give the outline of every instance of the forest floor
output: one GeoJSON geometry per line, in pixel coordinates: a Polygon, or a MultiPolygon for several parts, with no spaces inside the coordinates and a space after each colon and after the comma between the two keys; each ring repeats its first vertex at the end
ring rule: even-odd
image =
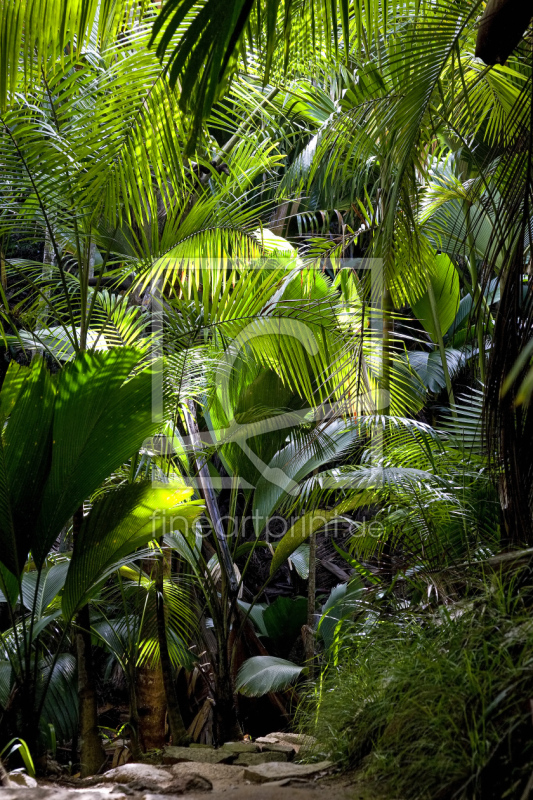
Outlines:
{"type": "Polygon", "coordinates": [[[142,781],[121,784],[108,782],[82,788],[40,780],[36,788],[21,788],[17,787],[0,789],[0,800],[174,800],[243,800],[319,800],[327,794],[327,800],[386,800],[386,796],[374,785],[360,779],[357,774],[329,775],[316,780],[281,783],[257,784],[251,783],[236,775],[230,778],[227,770],[220,770],[221,765],[195,765],[195,774],[208,777],[213,788],[202,791],[179,791],[174,793],[170,787],[150,785],[148,792],[142,786],[142,781]]]}
{"type": "MultiPolygon", "coordinates": [[[[167,746],[163,750],[150,752],[140,761],[129,761],[86,779],[64,775],[53,780],[42,779],[36,780],[20,773],[10,772],[8,776],[13,788],[0,789],[0,800],[170,800],[177,797],[186,800],[321,800],[325,794],[329,800],[387,800],[382,788],[363,779],[358,772],[340,774],[333,761],[317,760],[316,739],[301,734],[278,732],[252,742],[227,742],[219,748],[198,744],[187,747],[167,746]]],[[[60,772],[58,763],[50,761],[47,768],[60,772]]],[[[123,748],[115,750],[115,756],[120,755],[123,748]]]]}

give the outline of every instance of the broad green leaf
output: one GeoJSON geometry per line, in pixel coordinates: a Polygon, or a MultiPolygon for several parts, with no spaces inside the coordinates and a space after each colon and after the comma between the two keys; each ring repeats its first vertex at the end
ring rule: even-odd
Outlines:
{"type": "MultiPolygon", "coordinates": [[[[436,303],[440,332],[443,336],[454,322],[458,312],[460,300],[459,276],[455,267],[449,256],[445,254],[440,254],[435,256],[434,270],[430,277],[436,303]]],[[[434,342],[438,342],[438,334],[435,327],[428,292],[413,305],[413,311],[431,337],[434,342]]]]}
{"type": "Polygon", "coordinates": [[[19,385],[20,371],[14,371],[6,387],[7,396],[5,409],[11,411],[0,442],[0,558],[5,566],[15,575],[20,575],[26,561],[33,539],[45,481],[48,472],[52,442],[52,422],[54,410],[55,389],[45,363],[42,359],[36,358],[27,372],[23,386],[19,385]]]}
{"type": "Polygon", "coordinates": [[[291,554],[290,558],[291,562],[299,576],[304,579],[307,580],[309,576],[309,568],[310,548],[307,543],[303,543],[291,554]]]}
{"type": "MultiPolygon", "coordinates": [[[[201,555],[202,539],[202,535],[193,529],[186,533],[178,532],[164,535],[163,542],[165,545],[175,550],[188,563],[196,570],[198,567],[198,563],[201,555]]],[[[188,505],[192,505],[199,501],[191,501],[188,505]]]]}
{"type": "Polygon", "coordinates": [[[11,413],[18,398],[28,378],[31,374],[31,368],[22,366],[16,362],[12,361],[9,366],[3,382],[0,393],[0,418],[2,425],[11,413]]]}
{"type": "Polygon", "coordinates": [[[267,606],[263,612],[263,620],[268,635],[274,642],[277,650],[283,655],[288,654],[297,639],[300,635],[302,626],[307,622],[307,599],[303,597],[292,598],[284,597],[278,597],[273,603],[267,606]]]}
{"type": "Polygon", "coordinates": [[[269,693],[283,690],[287,688],[301,675],[305,668],[284,659],[271,656],[256,656],[246,660],[239,670],[236,681],[236,690],[243,695],[250,697],[258,697],[269,693]]]}
{"type": "MultiPolygon", "coordinates": [[[[96,504],[84,521],[74,545],[74,549],[65,585],[62,602],[63,615],[70,620],[79,607],[84,604],[103,581],[120,566],[121,560],[160,534],[165,523],[174,511],[180,514],[185,513],[185,501],[194,491],[187,487],[178,487],[168,484],[154,488],[151,482],[126,485],[111,492],[96,504]]],[[[202,507],[195,504],[195,514],[200,514],[202,507]]]]}
{"type": "Polygon", "coordinates": [[[65,582],[70,563],[69,559],[42,570],[40,574],[36,571],[26,572],[22,578],[22,596],[24,604],[29,610],[35,608],[35,614],[37,619],[42,615],[50,604],[57,596],[63,587],[65,582]],[[35,599],[35,589],[38,584],[37,597],[35,599]]]}
{"type": "Polygon", "coordinates": [[[259,634],[263,636],[269,636],[268,631],[265,625],[264,618],[264,612],[267,607],[265,604],[256,603],[252,605],[241,600],[237,600],[238,606],[246,613],[253,622],[259,634]]]}
{"type": "Polygon", "coordinates": [[[322,608],[322,614],[318,625],[317,632],[321,635],[326,647],[330,647],[333,643],[335,629],[340,621],[358,609],[358,603],[361,599],[362,595],[365,591],[358,576],[349,583],[340,584],[333,588],[328,599],[322,608]]]}
{"type": "Polygon", "coordinates": [[[84,501],[99,487],[103,480],[129,458],[141,445],[144,439],[155,431],[156,425],[152,417],[152,370],[145,369],[130,377],[140,361],[140,352],[129,348],[117,348],[107,352],[82,354],[62,369],[57,382],[57,397],[53,428],[52,462],[44,494],[33,553],[37,565],[42,563],[58,533],[84,501]]]}
{"type": "Polygon", "coordinates": [[[49,679],[50,681],[44,703],[42,721],[53,726],[56,736],[61,740],[66,740],[77,732],[78,723],[77,672],[76,657],[70,653],[60,653],[55,662],[51,665],[45,661],[40,672],[40,679],[43,683],[49,679]],[[54,670],[50,677],[50,669],[54,670]]]}
{"type": "Polygon", "coordinates": [[[276,571],[293,552],[315,532],[322,528],[331,521],[368,502],[368,494],[364,492],[355,498],[350,498],[342,502],[332,510],[319,509],[305,514],[287,531],[276,547],[270,570],[272,576],[276,571]]]}
{"type": "Polygon", "coordinates": [[[285,496],[296,491],[298,482],[311,472],[334,458],[338,458],[359,436],[356,426],[348,427],[343,421],[336,421],[327,427],[319,447],[302,447],[301,440],[294,436],[290,443],[276,454],[263,471],[254,495],[253,517],[256,534],[260,533],[271,515],[285,496]]]}
{"type": "Polygon", "coordinates": [[[0,602],[9,602],[12,608],[14,607],[19,597],[19,583],[17,577],[6,568],[2,562],[0,562],[0,602]]]}
{"type": "Polygon", "coordinates": [[[12,666],[10,660],[0,660],[0,709],[5,709],[8,703],[12,687],[12,666]]]}
{"type": "Polygon", "coordinates": [[[223,442],[225,435],[230,436],[230,441],[220,447],[220,454],[229,472],[252,486],[256,485],[261,475],[261,465],[268,464],[278,450],[282,448],[287,438],[288,428],[300,421],[296,411],[302,408],[303,401],[286,386],[275,372],[259,368],[256,377],[248,365],[244,368],[233,370],[231,392],[238,398],[234,408],[223,409],[219,399],[216,397],[206,418],[211,427],[217,426],[223,442]],[[228,419],[228,414],[233,415],[233,419],[228,419]]]}

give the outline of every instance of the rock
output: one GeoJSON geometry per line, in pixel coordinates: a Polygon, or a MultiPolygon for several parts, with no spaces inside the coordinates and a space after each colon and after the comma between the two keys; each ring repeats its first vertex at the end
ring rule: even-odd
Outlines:
{"type": "Polygon", "coordinates": [[[262,752],[260,753],[240,753],[234,763],[234,765],[241,766],[255,766],[272,762],[280,762],[288,760],[286,754],[274,752],[262,752]]]}
{"type": "MultiPolygon", "coordinates": [[[[110,795],[108,788],[100,791],[94,789],[76,790],[64,789],[56,787],[50,788],[42,786],[38,786],[37,790],[19,787],[15,788],[9,788],[1,787],[0,793],[1,800],[106,800],[111,797],[115,800],[127,800],[126,795],[110,795]]],[[[167,796],[164,800],[169,800],[167,796]]]]}
{"type": "Polygon", "coordinates": [[[179,747],[170,746],[163,749],[162,763],[166,765],[171,765],[184,762],[207,763],[214,764],[225,763],[229,763],[234,760],[236,754],[228,750],[219,749],[219,750],[199,748],[179,747]]]}
{"type": "Polygon", "coordinates": [[[216,748],[212,745],[211,745],[200,743],[191,743],[188,748],[193,748],[204,749],[213,750],[216,748]]]}
{"type": "MultiPolygon", "coordinates": [[[[136,763],[124,765],[118,768],[109,771],[101,778],[107,783],[116,783],[110,793],[114,798],[115,793],[138,798],[140,794],[165,797],[192,793],[212,791],[212,782],[206,777],[194,771],[190,771],[181,775],[173,773],[169,770],[159,769],[150,765],[136,763]]],[[[105,789],[101,791],[109,791],[105,789]]]]}
{"type": "Polygon", "coordinates": [[[255,740],[256,742],[261,744],[266,743],[279,743],[279,738],[273,735],[269,735],[264,737],[259,737],[255,740]]]}
{"type": "Polygon", "coordinates": [[[194,774],[194,775],[187,779],[186,778],[184,789],[185,792],[203,792],[210,791],[214,788],[210,780],[198,774],[194,774]]]}
{"type": "Polygon", "coordinates": [[[185,781],[194,776],[201,776],[211,783],[215,792],[220,792],[229,790],[240,784],[244,786],[244,770],[242,766],[241,767],[225,764],[215,764],[187,762],[183,762],[173,765],[170,770],[174,780],[185,781]]]}
{"type": "Polygon", "coordinates": [[[8,773],[8,776],[11,786],[16,787],[35,788],[39,785],[35,779],[23,772],[16,771],[8,773]]]}
{"type": "Polygon", "coordinates": [[[105,783],[131,784],[134,783],[148,787],[152,790],[152,784],[159,787],[165,787],[172,781],[172,777],[166,770],[147,764],[130,762],[108,771],[101,776],[101,781],[105,783]]]}
{"type": "MultiPolygon", "coordinates": [[[[296,749],[294,745],[278,743],[263,743],[261,746],[261,752],[283,753],[287,756],[287,760],[292,760],[296,752],[296,749]]],[[[286,759],[280,758],[279,761],[282,761],[286,759]]]]}
{"type": "Polygon", "coordinates": [[[244,778],[255,783],[267,783],[277,781],[282,781],[291,778],[306,778],[328,769],[332,766],[332,761],[325,761],[314,764],[291,764],[280,762],[273,762],[264,764],[254,767],[249,767],[244,770],[244,778]]]}
{"type": "MultiPolygon", "coordinates": [[[[271,739],[275,742],[292,744],[296,745],[309,747],[317,743],[314,737],[308,735],[289,732],[276,732],[268,735],[265,739],[271,739]]],[[[260,741],[259,739],[255,741],[260,741]]]]}
{"type": "Polygon", "coordinates": [[[224,751],[229,751],[236,754],[243,753],[250,753],[259,752],[260,748],[256,743],[248,742],[225,742],[220,749],[224,751]]]}

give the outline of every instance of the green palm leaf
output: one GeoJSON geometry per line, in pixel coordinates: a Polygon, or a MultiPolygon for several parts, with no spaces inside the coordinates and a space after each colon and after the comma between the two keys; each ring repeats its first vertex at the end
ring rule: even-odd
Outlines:
{"type": "Polygon", "coordinates": [[[271,692],[281,691],[288,688],[301,675],[305,668],[284,659],[271,656],[257,656],[246,660],[240,668],[235,685],[238,692],[249,697],[258,697],[271,692]]]}
{"type": "MultiPolygon", "coordinates": [[[[85,604],[91,595],[119,566],[122,559],[158,536],[165,522],[165,513],[173,508],[178,515],[181,509],[177,505],[192,494],[193,489],[165,485],[155,488],[150,482],[130,484],[113,491],[97,502],[84,522],[75,543],[73,555],[63,594],[62,608],[65,618],[71,619],[79,607],[85,604]]],[[[197,504],[193,507],[195,516],[201,513],[202,506],[197,504]]]]}
{"type": "Polygon", "coordinates": [[[121,348],[104,353],[83,354],[64,367],[58,377],[56,406],[54,415],[52,460],[39,515],[33,553],[36,563],[42,563],[58,532],[80,506],[99,486],[103,480],[138,449],[145,437],[153,433],[157,425],[152,419],[151,397],[152,391],[152,371],[144,369],[132,376],[132,372],[139,366],[140,353],[132,349],[121,348]]]}

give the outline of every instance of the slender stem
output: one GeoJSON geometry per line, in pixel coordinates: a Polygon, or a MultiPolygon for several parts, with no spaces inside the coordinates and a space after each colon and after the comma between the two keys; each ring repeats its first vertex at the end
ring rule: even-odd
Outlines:
{"type": "Polygon", "coordinates": [[[179,745],[188,744],[190,740],[180,711],[173,673],[173,669],[169,651],[166,627],[167,627],[164,598],[164,576],[166,555],[163,549],[163,541],[162,536],[160,540],[161,553],[157,559],[155,567],[156,613],[157,621],[157,630],[160,653],[160,660],[167,707],[168,718],[173,745],[179,745]]]}
{"type": "MultiPolygon", "coordinates": [[[[222,593],[225,594],[225,588],[228,587],[230,597],[236,596],[238,589],[238,584],[233,567],[233,563],[229,549],[208,467],[205,459],[197,454],[196,461],[198,474],[201,480],[201,492],[206,503],[220,553],[222,588],[222,593]]],[[[189,433],[195,447],[199,448],[201,444],[200,432],[198,427],[194,405],[193,401],[187,401],[184,411],[185,418],[189,433]]]]}
{"type": "Polygon", "coordinates": [[[312,681],[314,674],[314,633],[313,635],[316,595],[316,532],[312,532],[309,538],[309,566],[308,589],[307,618],[305,645],[305,650],[306,660],[309,671],[309,676],[312,681]]]}
{"type": "Polygon", "coordinates": [[[473,305],[477,313],[476,328],[478,344],[478,354],[481,383],[485,385],[485,368],[484,337],[483,328],[485,316],[483,312],[487,301],[482,296],[481,288],[479,284],[476,255],[475,242],[472,230],[470,204],[467,200],[464,204],[464,210],[467,233],[467,237],[469,252],[468,265],[471,279],[473,296],[473,305]]]}
{"type": "Polygon", "coordinates": [[[449,400],[452,413],[455,418],[457,417],[454,395],[450,376],[445,351],[444,342],[439,320],[435,297],[433,287],[430,280],[428,286],[428,294],[435,332],[436,333],[445,380],[449,400]]]}

